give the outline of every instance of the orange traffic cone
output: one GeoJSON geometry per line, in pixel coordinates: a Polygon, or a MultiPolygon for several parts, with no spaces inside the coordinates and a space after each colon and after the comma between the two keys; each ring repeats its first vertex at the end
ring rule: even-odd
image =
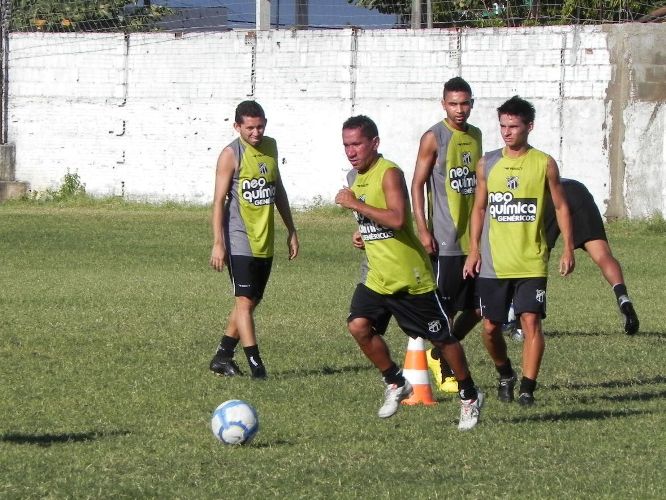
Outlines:
{"type": "Polygon", "coordinates": [[[403,374],[413,387],[414,392],[411,397],[402,401],[403,404],[410,405],[422,404],[427,405],[432,405],[438,402],[434,400],[431,388],[425,349],[425,343],[423,339],[419,337],[415,339],[410,337],[403,369],[403,374]]]}

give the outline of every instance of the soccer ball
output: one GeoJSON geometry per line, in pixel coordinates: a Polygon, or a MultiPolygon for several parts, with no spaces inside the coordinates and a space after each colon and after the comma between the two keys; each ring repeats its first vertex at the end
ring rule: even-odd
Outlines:
{"type": "Polygon", "coordinates": [[[259,429],[258,416],[256,411],[251,405],[244,401],[240,400],[229,400],[219,405],[213,413],[211,423],[212,432],[222,443],[233,445],[249,443],[254,437],[259,429]]]}

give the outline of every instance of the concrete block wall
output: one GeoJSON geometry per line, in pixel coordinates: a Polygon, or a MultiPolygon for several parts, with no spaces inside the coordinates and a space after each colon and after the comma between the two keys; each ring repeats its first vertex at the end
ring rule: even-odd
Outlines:
{"type": "Polygon", "coordinates": [[[495,108],[516,93],[532,101],[538,113],[531,144],[551,154],[559,163],[563,174],[588,184],[604,214],[611,196],[628,216],[639,217],[664,209],[666,148],[663,137],[666,119],[661,98],[663,52],[647,54],[640,46],[645,37],[659,46],[663,36],[645,24],[626,35],[622,27],[560,27],[464,30],[284,30],[183,34],[58,34],[24,33],[11,35],[9,65],[9,139],[16,144],[16,175],[37,190],[58,186],[67,171],[78,173],[91,194],[153,200],[174,200],[208,204],[212,198],[215,163],[220,150],[236,136],[232,128],[235,105],[243,99],[257,99],[268,112],[268,134],[278,139],[281,171],[292,202],[299,205],[331,201],[344,180],[348,164],[341,148],[340,125],[351,114],[366,113],[378,122],[384,155],[400,164],[410,180],[421,133],[443,117],[440,101],[443,81],[460,74],[472,84],[476,99],[471,122],[483,129],[485,150],[501,147],[495,108]],[[649,196],[637,189],[645,167],[654,175],[649,196]],[[635,71],[620,71],[625,65],[635,65],[635,71]]]}

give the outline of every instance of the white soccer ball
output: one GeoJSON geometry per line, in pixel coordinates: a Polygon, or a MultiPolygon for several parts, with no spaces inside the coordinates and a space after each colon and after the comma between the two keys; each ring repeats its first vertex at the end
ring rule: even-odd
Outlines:
{"type": "Polygon", "coordinates": [[[212,414],[211,427],[214,435],[223,443],[233,445],[249,443],[254,437],[259,429],[258,415],[255,409],[247,402],[240,400],[229,400],[219,405],[212,414]]]}

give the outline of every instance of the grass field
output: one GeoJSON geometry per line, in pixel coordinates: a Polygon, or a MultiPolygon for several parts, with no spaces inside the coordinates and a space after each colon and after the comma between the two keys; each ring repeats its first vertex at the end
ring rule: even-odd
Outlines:
{"type": "MultiPolygon", "coordinates": [[[[611,245],[622,263],[641,322],[641,332],[633,338],[623,334],[611,291],[587,257],[579,251],[577,272],[566,280],[553,274],[549,286],[549,316],[545,323],[547,346],[534,409],[499,403],[495,396],[496,375],[476,333],[464,341],[475,379],[488,396],[480,425],[470,433],[457,432],[457,398],[437,392],[438,406],[404,407],[388,421],[376,418],[384,386],[346,331],[345,316],[358,273],[359,253],[350,246],[353,218],[337,209],[325,208],[296,214],[302,248],[297,261],[286,261],[286,236],[280,225],[273,275],[257,317],[258,336],[270,378],[265,382],[214,377],[207,369],[232,301],[227,275],[212,272],[207,264],[210,248],[209,211],[203,208],[44,204],[14,203],[0,206],[0,498],[398,498],[666,498],[666,351],[664,223],[616,223],[609,226],[611,245]],[[250,447],[226,447],[217,442],[209,430],[210,413],[222,400],[244,398],[258,409],[262,429],[250,447]]],[[[401,362],[408,339],[393,325],[387,334],[395,359],[401,362]]],[[[519,366],[520,344],[510,342],[511,356],[519,366]]]]}

